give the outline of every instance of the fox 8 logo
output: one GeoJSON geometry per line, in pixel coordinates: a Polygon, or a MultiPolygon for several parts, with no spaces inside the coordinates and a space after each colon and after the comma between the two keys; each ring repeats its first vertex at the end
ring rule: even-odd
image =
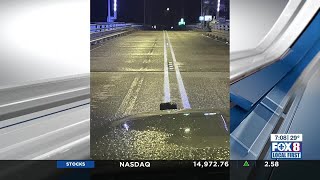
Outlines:
{"type": "Polygon", "coordinates": [[[295,143],[289,142],[273,142],[272,145],[272,151],[275,152],[301,152],[301,143],[299,142],[293,142],[295,143]]]}

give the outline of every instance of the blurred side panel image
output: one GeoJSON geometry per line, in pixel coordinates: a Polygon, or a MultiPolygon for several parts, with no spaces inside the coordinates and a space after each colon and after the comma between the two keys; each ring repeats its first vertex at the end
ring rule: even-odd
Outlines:
{"type": "Polygon", "coordinates": [[[230,141],[231,155],[231,160],[320,160],[319,148],[320,144],[316,139],[320,134],[318,130],[319,124],[319,110],[318,105],[320,98],[320,15],[319,10],[320,4],[319,0],[310,1],[306,0],[273,0],[269,1],[257,0],[233,0],[230,5],[231,9],[231,24],[230,69],[231,129],[230,141]]]}
{"type": "Polygon", "coordinates": [[[133,1],[117,0],[107,0],[103,1],[91,0],[90,48],[91,54],[91,158],[97,160],[203,160],[207,159],[216,160],[226,160],[230,159],[229,140],[230,128],[229,105],[229,0],[179,0],[175,1],[167,0],[137,0],[133,1]]]}
{"type": "Polygon", "coordinates": [[[320,143],[317,139],[320,134],[318,128],[320,124],[319,118],[320,84],[320,0],[231,0],[230,7],[231,30],[230,35],[231,42],[230,47],[230,101],[231,105],[230,114],[230,160],[238,160],[235,165],[230,167],[231,180],[251,180],[312,179],[317,176],[317,161],[305,161],[309,160],[320,160],[320,143]]]}
{"type": "MultiPolygon", "coordinates": [[[[90,52],[88,43],[90,39],[87,25],[89,21],[89,10],[90,2],[86,0],[56,0],[52,1],[34,0],[27,1],[19,0],[1,0],[0,5],[0,20],[1,24],[0,33],[0,120],[0,160],[45,160],[68,159],[90,159],[90,109],[90,87],[90,52]]],[[[1,168],[4,173],[7,168],[1,168]]]]}

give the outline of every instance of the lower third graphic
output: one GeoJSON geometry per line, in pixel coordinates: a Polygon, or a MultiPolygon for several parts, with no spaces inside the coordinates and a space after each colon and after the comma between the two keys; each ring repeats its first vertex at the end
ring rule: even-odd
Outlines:
{"type": "Polygon", "coordinates": [[[302,134],[271,134],[270,138],[271,140],[271,159],[301,159],[302,157],[302,134]]]}

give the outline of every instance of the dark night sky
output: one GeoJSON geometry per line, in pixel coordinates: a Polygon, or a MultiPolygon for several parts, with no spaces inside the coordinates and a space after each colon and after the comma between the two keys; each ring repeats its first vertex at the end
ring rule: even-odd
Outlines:
{"type": "MultiPolygon", "coordinates": [[[[146,0],[146,23],[149,24],[167,24],[165,23],[177,24],[181,17],[185,18],[186,24],[197,23],[200,13],[200,0],[146,0]],[[167,7],[170,7],[170,13],[165,12],[167,7]]],[[[143,13],[144,0],[118,0],[118,21],[124,22],[143,23],[144,18],[143,13]]],[[[102,22],[106,21],[107,13],[107,0],[91,0],[91,22],[102,22]]]]}

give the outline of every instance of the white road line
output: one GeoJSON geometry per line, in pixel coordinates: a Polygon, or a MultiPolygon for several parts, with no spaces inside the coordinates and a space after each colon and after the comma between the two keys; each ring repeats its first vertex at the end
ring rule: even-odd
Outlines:
{"type": "Polygon", "coordinates": [[[132,111],[136,101],[139,93],[141,89],[144,79],[144,77],[135,77],[127,93],[117,111],[115,115],[115,117],[120,118],[125,116],[130,115],[131,111],[132,111]]]}
{"type": "Polygon", "coordinates": [[[1,108],[5,107],[19,104],[32,101],[46,98],[64,94],[78,91],[89,89],[89,87],[81,87],[83,88],[79,88],[63,91],[57,93],[53,93],[46,95],[37,97],[24,100],[10,103],[2,105],[0,105],[0,109],[1,108]]]}
{"type": "Polygon", "coordinates": [[[59,132],[73,127],[83,123],[85,123],[89,121],[90,121],[90,119],[86,119],[86,120],[81,121],[77,123],[64,127],[50,132],[44,134],[27,140],[11,145],[4,148],[0,149],[0,154],[16,148],[22,145],[30,143],[30,142],[38,140],[45,137],[59,132]]]}
{"type": "Polygon", "coordinates": [[[191,109],[191,107],[188,98],[183,81],[181,75],[179,68],[177,64],[177,62],[173,48],[168,34],[166,30],[165,32],[167,36],[169,46],[171,51],[173,62],[175,68],[176,76],[179,88],[181,100],[182,100],[183,108],[186,109],[191,109]]]}
{"type": "Polygon", "coordinates": [[[131,84],[131,85],[127,93],[119,107],[117,111],[115,116],[117,117],[121,117],[123,115],[127,108],[132,96],[133,96],[134,90],[138,83],[140,79],[140,77],[135,77],[131,84]]]}
{"type": "Polygon", "coordinates": [[[170,102],[171,100],[170,95],[171,97],[170,92],[169,75],[168,69],[168,65],[167,50],[166,40],[165,31],[163,31],[164,45],[164,102],[170,102]]]}
{"type": "Polygon", "coordinates": [[[41,155],[34,158],[31,160],[41,160],[46,159],[56,154],[64,152],[68,149],[73,148],[71,147],[78,145],[76,144],[80,144],[86,141],[89,141],[90,139],[90,135],[89,135],[87,136],[86,136],[82,138],[67,144],[62,146],[58,148],[41,155]]]}
{"type": "Polygon", "coordinates": [[[133,93],[130,100],[129,99],[129,103],[128,103],[126,108],[123,114],[124,115],[126,116],[131,114],[131,113],[133,109],[137,99],[142,86],[144,81],[144,77],[141,77],[138,82],[137,84],[137,88],[136,89],[133,93]]]}

